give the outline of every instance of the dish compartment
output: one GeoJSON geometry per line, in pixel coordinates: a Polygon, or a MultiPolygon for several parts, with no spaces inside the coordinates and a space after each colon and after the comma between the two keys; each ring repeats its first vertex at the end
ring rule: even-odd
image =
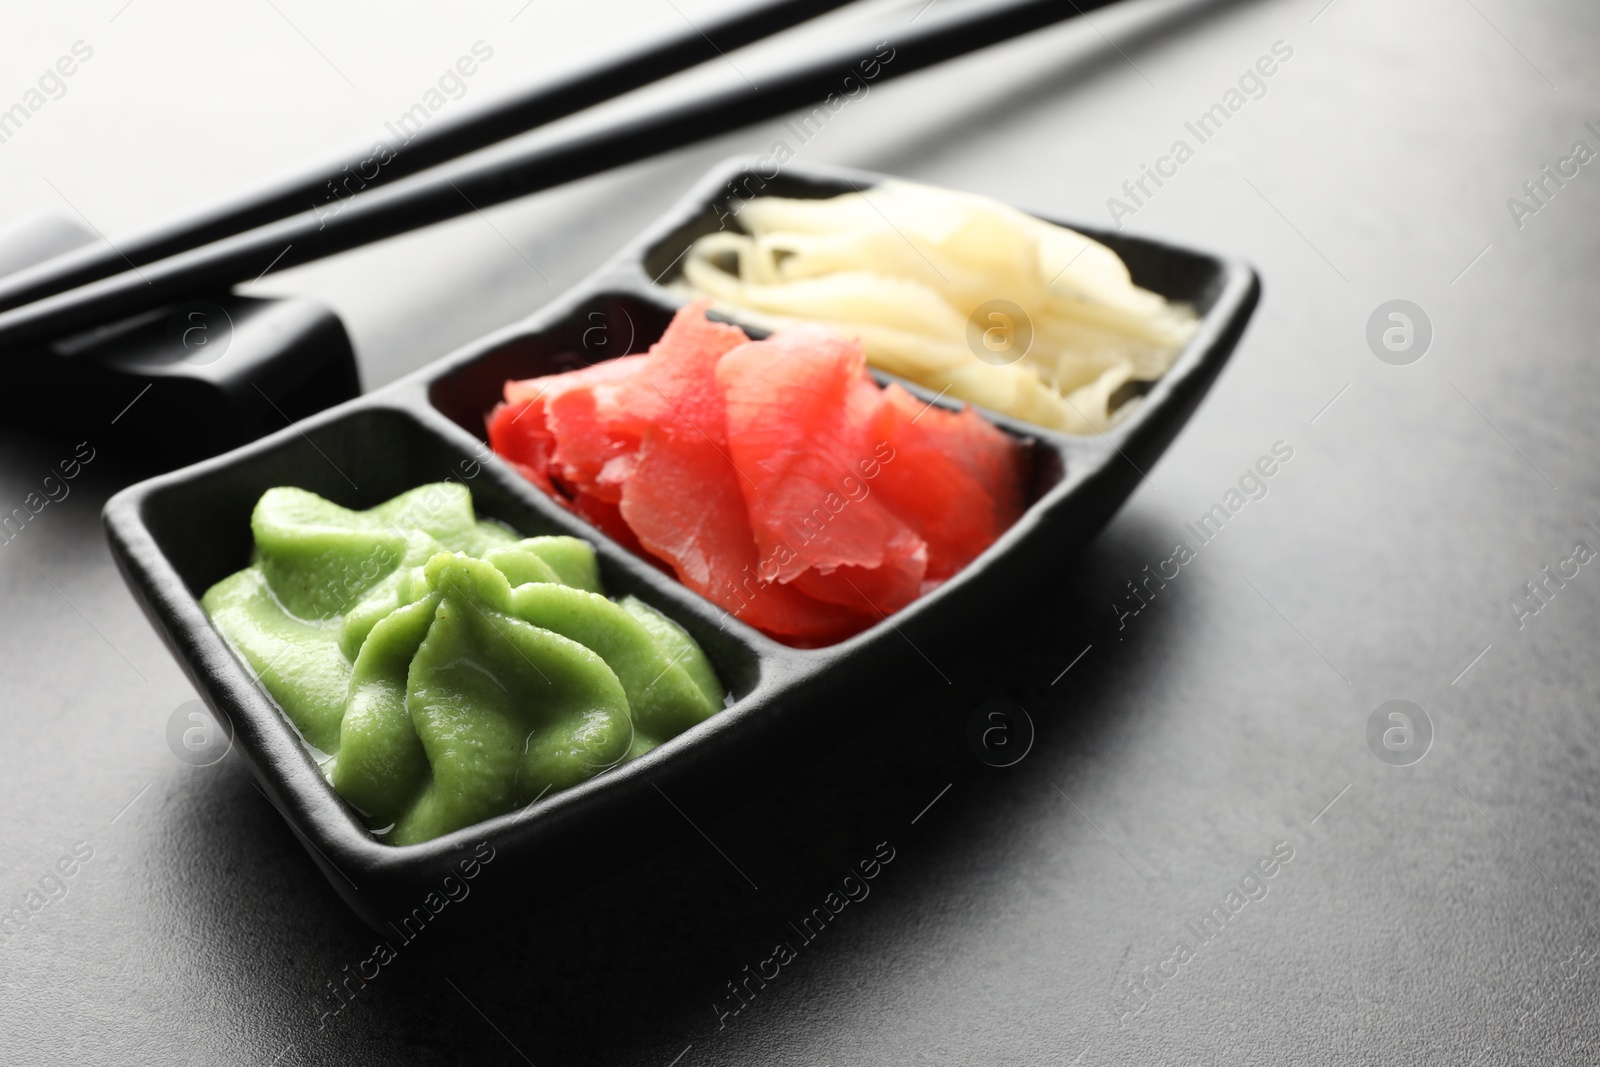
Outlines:
{"type": "MultiPolygon", "coordinates": [[[[609,264],[608,272],[681,303],[684,298],[669,287],[682,277],[681,263],[696,239],[737,226],[742,202],[762,195],[798,199],[825,199],[851,192],[867,193],[890,176],[831,166],[791,166],[770,176],[758,172],[749,160],[734,158],[716,167],[660,222],[609,264]]],[[[1259,286],[1252,271],[1243,264],[1146,238],[1033,214],[1043,221],[1071,229],[1112,249],[1126,264],[1134,283],[1171,301],[1192,305],[1203,325],[1216,317],[1232,317],[1249,289],[1251,308],[1259,286]]],[[[1127,400],[1148,396],[1177,373],[1189,355],[1199,364],[1212,342],[1202,340],[1201,329],[1161,380],[1128,391],[1127,400]]],[[[1093,438],[1062,434],[980,407],[988,419],[1022,434],[1041,434],[1067,444],[1083,444],[1093,438]]],[[[1105,437],[1115,439],[1135,418],[1120,421],[1105,437]]],[[[929,397],[933,392],[901,379],[895,379],[929,397]]]]}
{"type": "Polygon", "coordinates": [[[479,448],[441,434],[415,412],[365,397],[238,450],[124,490],[107,505],[105,520],[115,559],[142,606],[208,705],[232,728],[234,741],[268,796],[293,827],[330,881],[362,916],[377,927],[418,887],[441,879],[480,842],[527,857],[567,855],[571,863],[595,863],[589,829],[610,825],[618,841],[631,839],[661,813],[639,812],[660,799],[650,783],[674,782],[676,756],[704,726],[720,726],[769,700],[771,692],[798,672],[783,660],[784,649],[740,627],[721,624],[706,604],[649,565],[591,534],[581,521],[522,493],[521,477],[479,448]],[[324,778],[296,730],[203,613],[198,598],[215,582],[248,564],[252,547],[249,516],[261,494],[271,486],[296,485],[353,509],[367,508],[424,483],[454,481],[469,487],[478,517],[494,519],[527,536],[550,534],[582,536],[594,544],[608,595],[636,595],[685,627],[703,647],[730,695],[729,707],[635,761],[524,808],[418,845],[396,847],[379,842],[324,778]]]}

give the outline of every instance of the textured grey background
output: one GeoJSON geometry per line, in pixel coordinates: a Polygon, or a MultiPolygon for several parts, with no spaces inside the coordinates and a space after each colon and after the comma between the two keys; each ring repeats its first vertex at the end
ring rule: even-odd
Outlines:
{"type": "MultiPolygon", "coordinates": [[[[1350,0],[1203,4],[1142,1],[871,91],[801,153],[979,191],[1058,217],[1107,223],[1107,202],[1280,39],[1294,56],[1131,220],[1128,229],[1243,254],[1261,269],[1267,295],[1232,364],[1185,433],[1063,584],[1022,615],[973,619],[971,656],[904,679],[904,697],[826,761],[693,817],[743,877],[688,824],[659,854],[559,908],[490,934],[442,921],[320,1029],[324,986],[371,953],[375,937],[346,912],[234,755],[207,769],[179,763],[164,743],[168,715],[194,695],[115,575],[97,521],[107,495],[142,474],[111,427],[79,425],[64,402],[58,437],[0,431],[0,510],[17,505],[83,439],[96,459],[0,556],[0,908],[11,910],[80,841],[94,856],[0,953],[0,1062],[629,1064],[1593,1062],[1600,955],[1595,633],[1600,622],[1600,570],[1587,565],[1521,630],[1506,601],[1581,540],[1600,548],[1597,251],[1600,163],[1587,165],[1518,229],[1505,201],[1581,139],[1600,150],[1599,9],[1576,0],[1350,0]],[[1166,589],[1119,631],[1113,601],[1280,439],[1295,456],[1166,589]],[[722,1029],[713,1004],[882,840],[896,852],[871,889],[722,1029]],[[1157,965],[1254,862],[1282,840],[1295,858],[1135,1016],[1119,1024],[1118,984],[1157,965]],[[984,767],[965,746],[968,715],[994,697],[1021,703],[1039,729],[1032,751],[1010,769],[984,767]],[[1426,358],[1405,368],[1380,363],[1364,341],[1370,312],[1402,297],[1424,308],[1435,334],[1426,358]],[[1422,705],[1436,734],[1422,762],[1392,768],[1367,749],[1367,717],[1393,697],[1422,705]]],[[[0,154],[0,223],[31,210],[79,211],[110,238],[371,135],[479,38],[497,49],[461,106],[714,11],[680,3],[410,5],[108,3],[10,12],[0,43],[0,106],[79,38],[96,55],[0,154]]],[[[540,304],[598,264],[714,159],[786,136],[778,122],[260,283],[260,291],[317,294],[346,318],[369,386],[387,381],[540,304]]],[[[868,11],[888,39],[925,4],[868,11]]],[[[668,92],[743,82],[716,64],[668,92]]],[[[756,81],[785,45],[735,60],[756,81]]]]}

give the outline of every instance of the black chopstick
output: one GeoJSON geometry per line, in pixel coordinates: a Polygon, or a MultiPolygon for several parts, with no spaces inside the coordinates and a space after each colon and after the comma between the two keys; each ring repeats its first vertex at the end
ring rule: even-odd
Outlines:
{"type": "MultiPolygon", "coordinates": [[[[41,342],[257,278],[266,270],[291,267],[696,142],[824,99],[830,93],[848,90],[842,80],[877,53],[875,44],[840,50],[782,74],[761,75],[761,87],[700,98],[556,143],[441,176],[419,175],[413,181],[365,193],[347,202],[340,213],[322,220],[294,217],[0,314],[0,351],[41,342]]],[[[877,81],[900,76],[1105,6],[1114,0],[1015,0],[974,13],[928,21],[887,42],[894,54],[878,63],[877,81]]]]}
{"type": "Polygon", "coordinates": [[[395,181],[614,98],[780,32],[846,4],[854,0],[776,0],[700,28],[690,25],[683,33],[547,87],[535,87],[490,106],[455,117],[443,117],[414,134],[405,144],[388,145],[390,156],[367,177],[374,154],[370,142],[354,155],[250,193],[245,197],[118,242],[115,248],[100,242],[0,279],[0,310],[13,308],[294,215],[334,206],[338,188],[348,188],[353,173],[361,190],[395,181]]]}

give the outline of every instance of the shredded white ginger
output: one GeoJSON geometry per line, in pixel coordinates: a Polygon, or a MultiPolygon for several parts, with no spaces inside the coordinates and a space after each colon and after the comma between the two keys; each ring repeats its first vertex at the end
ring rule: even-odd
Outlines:
{"type": "Polygon", "coordinates": [[[718,312],[757,328],[775,330],[802,321],[819,322],[862,341],[871,365],[945,394],[1039,425],[1081,435],[1105,430],[1133,410],[1136,399],[1112,408],[1113,398],[1130,382],[1152,382],[1165,373],[1198,326],[1193,310],[1134,285],[1122,260],[1103,244],[983,197],[890,180],[870,190],[822,200],[758,198],[746,202],[736,216],[746,233],[723,231],[700,237],[687,252],[677,291],[711,297],[718,312]],[[998,299],[1022,309],[1027,321],[1019,323],[985,305],[998,299]],[[1005,354],[1008,343],[1020,348],[1031,323],[1032,341],[1020,359],[1005,354]]]}

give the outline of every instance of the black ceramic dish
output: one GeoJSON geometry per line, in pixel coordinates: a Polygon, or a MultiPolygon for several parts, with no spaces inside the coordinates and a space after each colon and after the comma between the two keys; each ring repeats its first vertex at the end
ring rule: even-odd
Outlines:
{"type": "Polygon", "coordinates": [[[494,849],[493,875],[479,884],[500,900],[562,897],[637,856],[656,828],[679,817],[665,801],[731,800],[743,782],[758,780],[773,758],[804,758],[834,737],[842,714],[866,707],[872,693],[935,667],[940,650],[1020,596],[1038,596],[1041,580],[1107,521],[1186,421],[1228,357],[1259,298],[1255,273],[1239,262],[1112,233],[1084,229],[1123,256],[1138,284],[1194,306],[1203,319],[1192,342],[1131,415],[1105,436],[1071,438],[991,413],[993,421],[1030,444],[1035,469],[1027,513],[963,573],[886,621],[840,644],[817,650],[789,649],[740,623],[568,513],[486,450],[482,422],[507,378],[526,378],[647,349],[682,301],[664,288],[693,237],[717,229],[734,195],[829,196],[874,185],[881,175],[798,166],[764,182],[738,161],[718,166],[671,213],[583,284],[523,322],[476,342],[400,381],[222,456],[133,486],[110,500],[104,516],[114,554],[135,594],[207,702],[234,724],[235,743],[334,887],[366,921],[382,931],[417,909],[482,842],[494,849]],[[263,490],[278,485],[298,485],[349,507],[366,508],[423,483],[454,478],[470,486],[479,514],[504,521],[524,534],[571,533],[595,543],[608,593],[638,595],[685,625],[706,650],[736,701],[729,708],[642,758],[531,806],[420,845],[397,848],[378,842],[328,785],[284,718],[209,623],[196,600],[211,584],[245,565],[250,551],[249,514],[263,490]]]}

